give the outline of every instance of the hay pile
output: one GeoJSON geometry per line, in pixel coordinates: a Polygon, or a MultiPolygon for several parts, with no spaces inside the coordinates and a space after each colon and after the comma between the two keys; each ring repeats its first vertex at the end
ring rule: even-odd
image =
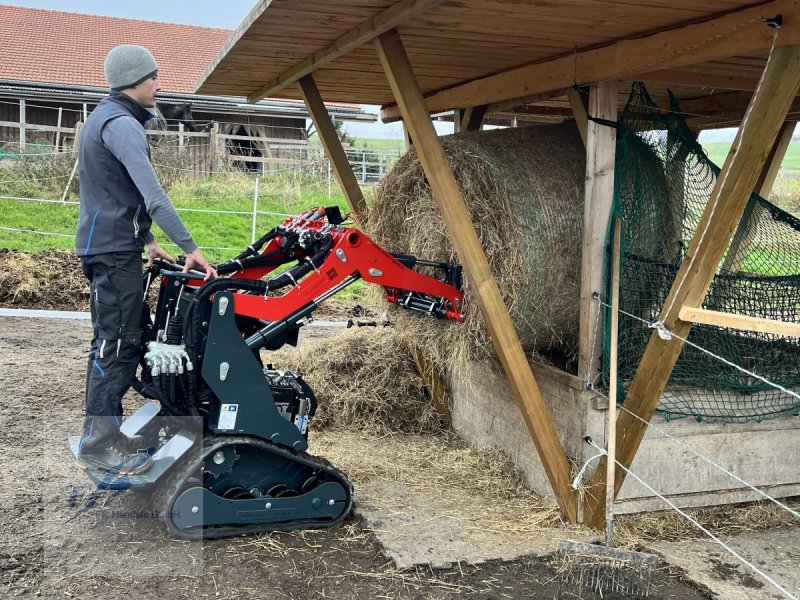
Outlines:
{"type": "Polygon", "coordinates": [[[79,260],[72,250],[52,250],[34,253],[25,253],[12,250],[0,249],[0,307],[89,311],[89,285],[80,268],[79,260]]]}
{"type": "Polygon", "coordinates": [[[439,431],[441,426],[437,413],[427,398],[423,382],[416,370],[407,346],[394,329],[367,327],[347,330],[332,338],[315,342],[305,343],[300,348],[287,348],[263,354],[264,362],[272,362],[280,369],[298,370],[316,394],[319,404],[313,425],[314,430],[330,429],[359,430],[374,434],[405,433],[415,434],[439,431]]]}
{"type": "MultiPolygon", "coordinates": [[[[477,132],[447,136],[441,139],[484,249],[525,350],[574,356],[577,346],[585,166],[585,151],[574,123],[477,132]]],[[[410,253],[424,259],[459,262],[434,202],[416,152],[412,149],[390,172],[378,190],[367,220],[367,231],[390,251],[410,253]]],[[[394,310],[392,317],[407,337],[420,341],[435,362],[452,368],[465,365],[469,360],[494,358],[494,351],[479,310],[466,285],[467,312],[464,326],[438,322],[394,310]]]]}

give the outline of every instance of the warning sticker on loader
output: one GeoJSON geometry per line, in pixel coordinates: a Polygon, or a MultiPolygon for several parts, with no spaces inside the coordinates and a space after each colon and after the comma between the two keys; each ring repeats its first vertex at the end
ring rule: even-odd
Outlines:
{"type": "Polygon", "coordinates": [[[238,404],[222,404],[217,429],[220,430],[230,430],[235,429],[235,425],[238,412],[238,404]]]}

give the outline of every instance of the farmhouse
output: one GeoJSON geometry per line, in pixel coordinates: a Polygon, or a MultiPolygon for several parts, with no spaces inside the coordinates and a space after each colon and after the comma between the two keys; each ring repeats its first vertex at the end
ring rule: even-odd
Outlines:
{"type": "MultiPolygon", "coordinates": [[[[364,219],[368,211],[322,101],[380,104],[384,121],[402,120],[414,149],[407,165],[429,187],[430,209],[409,210],[409,194],[386,185],[387,205],[405,217],[411,240],[435,216],[448,236],[469,284],[472,318],[484,320],[496,360],[484,356],[455,371],[448,362],[433,370],[451,388],[453,428],[475,444],[502,447],[526,472],[530,485],[555,499],[566,517],[600,526],[605,513],[606,459],[592,460],[607,443],[604,421],[618,399],[622,407],[608,429],[617,449],[615,488],[618,511],[640,511],[663,506],[653,489],[678,505],[696,506],[756,499],[754,492],[676,446],[672,437],[737,468],[737,474],[778,496],[800,493],[800,466],[787,457],[798,455],[798,293],[800,222],[764,201],[800,113],[800,10],[792,1],[638,3],[579,0],[556,3],[423,0],[337,2],[274,0],[260,2],[199,80],[198,93],[246,96],[251,103],[267,98],[305,100],[353,211],[364,219]],[[518,264],[539,266],[542,278],[574,268],[557,289],[575,308],[574,328],[557,331],[562,340],[574,339],[565,364],[545,354],[555,346],[520,339],[520,318],[536,322],[537,314],[508,314],[527,300],[513,278],[497,280],[491,254],[508,236],[484,237],[515,191],[536,199],[546,234],[551,219],[573,221],[551,244],[518,264]],[[551,146],[534,156],[545,166],[537,170],[503,148],[502,133],[478,132],[484,120],[512,117],[518,125],[528,121],[570,121],[576,133],[532,127],[514,143],[551,146]],[[722,169],[710,163],[695,139],[698,130],[739,125],[739,134],[722,169]],[[570,210],[552,209],[563,197],[567,169],[547,162],[554,156],[575,156],[576,139],[586,186],[570,210]],[[471,177],[483,165],[498,190],[494,206],[477,208],[471,177]],[[615,262],[623,277],[618,337],[612,313],[611,270],[615,262]],[[464,136],[442,141],[430,121],[448,112],[464,136]],[[585,463],[591,478],[581,495],[569,483],[585,463]],[[613,223],[620,219],[622,251],[613,262],[613,223]],[[629,467],[654,487],[647,490],[625,474],[629,467]],[[611,340],[619,340],[619,363],[610,360],[611,340]],[[459,162],[459,138],[467,161],[490,155],[481,163],[459,162]]],[[[429,362],[442,355],[429,345],[429,362]]]]}
{"type": "MultiPolygon", "coordinates": [[[[177,140],[201,167],[209,161],[212,124],[216,123],[217,143],[252,167],[279,165],[285,160],[302,158],[307,146],[306,121],[308,114],[302,102],[287,100],[267,100],[248,105],[243,98],[198,95],[193,93],[194,84],[207,64],[221,49],[231,34],[230,30],[0,5],[0,44],[5,51],[0,65],[0,141],[22,153],[43,151],[31,145],[40,143],[62,149],[72,146],[75,127],[108,92],[103,73],[103,61],[108,51],[117,44],[134,43],[149,47],[159,63],[162,89],[158,102],[179,106],[190,102],[195,124],[206,133],[194,136],[188,131],[177,140]]],[[[328,106],[336,120],[373,122],[375,117],[362,111],[360,105],[340,103],[328,106]]],[[[167,120],[165,128],[171,132],[185,131],[177,120],[167,120]]]]}

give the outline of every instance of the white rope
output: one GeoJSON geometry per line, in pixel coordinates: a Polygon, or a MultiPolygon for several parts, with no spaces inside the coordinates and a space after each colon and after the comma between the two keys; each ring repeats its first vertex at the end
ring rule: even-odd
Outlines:
{"type": "MultiPolygon", "coordinates": [[[[787,512],[800,520],[800,513],[746,481],[734,473],[710,458],[695,450],[684,442],[673,436],[653,423],[646,420],[628,409],[623,405],[618,405],[619,409],[624,411],[647,426],[654,429],[664,437],[671,440],[683,448],[748,488],[787,512]]],[[[604,398],[608,399],[608,395],[592,385],[589,389],[604,398]]],[[[590,461],[597,457],[591,457],[590,461]]]]}
{"type": "Polygon", "coordinates": [[[607,454],[604,450],[594,455],[588,459],[586,461],[578,473],[572,481],[571,486],[573,490],[577,490],[584,475],[586,470],[593,461],[607,454]]]}
{"type": "MultiPolygon", "coordinates": [[[[730,554],[740,561],[782,593],[787,598],[791,600],[798,600],[798,598],[779,584],[767,574],[743,557],[731,547],[721,540],[691,516],[679,508],[670,500],[658,492],[624,465],[617,460],[614,463],[635,479],[649,491],[660,499],[679,514],[686,519],[730,554]]],[[[595,444],[591,438],[585,438],[586,443],[593,447],[600,452],[600,455],[607,455],[606,451],[595,444]]]]}
{"type": "Polygon", "coordinates": [[[56,179],[61,179],[66,178],[70,176],[69,174],[64,174],[62,175],[43,177],[30,178],[14,180],[6,180],[0,179],[0,184],[5,185],[13,183],[30,183],[36,181],[40,181],[56,179]]]}
{"type": "MultiPolygon", "coordinates": [[[[650,328],[656,329],[661,337],[666,340],[674,337],[680,340],[686,344],[706,354],[741,372],[783,392],[788,395],[800,400],[800,394],[789,389],[777,383],[771,381],[721,356],[714,353],[709,350],[678,335],[667,328],[662,322],[658,321],[652,323],[636,315],[632,314],[620,309],[620,313],[646,324],[650,328]]],[[[609,305],[600,300],[601,303],[607,306],[609,305]]]]}
{"type": "MultiPolygon", "coordinates": [[[[8,200],[28,202],[44,203],[62,205],[79,205],[80,203],[76,201],[64,201],[52,199],[32,198],[13,196],[0,196],[0,200],[8,200]]],[[[181,212],[209,213],[218,214],[245,215],[252,216],[252,211],[234,211],[207,209],[179,208],[176,207],[176,211],[181,212]]],[[[286,218],[294,216],[290,214],[267,211],[257,211],[257,214],[282,217],[286,218]]],[[[195,198],[195,200],[204,200],[199,198],[195,198]]]]}
{"type": "Polygon", "coordinates": [[[52,199],[30,198],[25,197],[9,196],[0,196],[0,200],[10,200],[27,202],[48,203],[52,203],[60,205],[79,205],[80,203],[76,201],[64,201],[52,199]]]}
{"type": "MultiPolygon", "coordinates": [[[[800,513],[746,481],[731,471],[715,462],[710,458],[698,452],[680,440],[676,438],[654,424],[647,421],[621,405],[620,408],[649,427],[654,429],[666,438],[670,439],[685,449],[743,485],[779,507],[787,511],[795,517],[800,519],[800,513]]],[[[603,396],[606,395],[596,389],[592,390],[603,396]]]]}
{"type": "MultiPolygon", "coordinates": [[[[75,235],[55,232],[45,232],[34,230],[15,228],[0,226],[0,230],[48,236],[55,236],[75,239],[75,235]]],[[[235,251],[240,248],[224,247],[215,247],[197,246],[202,250],[216,250],[235,251]]],[[[178,245],[171,242],[166,242],[161,245],[164,246],[178,247],[178,245]]]]}
{"type": "MultiPolygon", "coordinates": [[[[653,428],[663,436],[669,439],[743,485],[779,507],[787,511],[795,517],[800,519],[800,512],[796,511],[743,479],[728,469],[706,456],[700,453],[651,422],[644,419],[628,409],[623,404],[618,407],[649,427],[653,428]]],[[[590,383],[588,388],[608,400],[608,395],[590,383]]],[[[621,313],[643,322],[647,325],[647,321],[620,309],[621,313]]],[[[597,297],[600,306],[604,305],[610,308],[608,304],[603,302],[597,297]]],[[[585,469],[586,464],[580,473],[582,474],[585,469]]],[[[589,461],[593,460],[598,457],[592,457],[589,461]]]]}
{"type": "Polygon", "coordinates": [[[54,236],[65,237],[74,239],[75,235],[52,232],[44,232],[32,230],[23,229],[6,227],[0,227],[0,230],[15,232],[19,232],[26,233],[49,236],[54,236]]]}
{"type": "MultiPolygon", "coordinates": [[[[275,158],[273,162],[278,163],[282,161],[294,161],[299,164],[287,167],[283,167],[262,177],[271,177],[286,172],[296,171],[314,165],[327,163],[327,158],[322,158],[314,160],[290,159],[275,158]]],[[[181,167],[152,162],[153,166],[177,171],[197,173],[209,175],[222,175],[215,171],[181,167]]],[[[242,158],[235,162],[247,162],[247,156],[243,155],[227,154],[225,158],[230,159],[231,157],[242,158]]],[[[256,159],[261,157],[249,157],[256,159]]],[[[370,163],[376,165],[379,163],[370,163]]]]}
{"type": "MultiPolygon", "coordinates": [[[[697,244],[693,244],[694,251],[689,257],[689,263],[682,269],[683,273],[677,287],[671,295],[671,301],[666,311],[662,313],[665,316],[670,314],[678,297],[688,275],[692,270],[693,265],[708,231],[714,215],[717,208],[731,170],[731,168],[724,169],[725,172],[721,183],[715,187],[716,192],[713,198],[710,212],[707,219],[705,219],[704,227],[698,240],[697,244]]],[[[753,94],[753,98],[757,97],[764,81],[767,72],[770,66],[777,40],[779,28],[777,26],[773,34],[772,43],[765,66],[756,89],[753,94]]],[[[740,126],[740,132],[745,131],[752,111],[753,103],[750,102],[740,126]]]]}
{"type": "MultiPolygon", "coordinates": [[[[15,151],[13,152],[14,156],[10,158],[27,157],[57,157],[66,154],[72,154],[78,151],[72,148],[68,149],[58,150],[51,146],[47,151],[39,152],[19,152],[15,151]]],[[[13,144],[18,145],[18,142],[10,142],[2,141],[0,144],[13,144]]],[[[34,143],[29,142],[28,145],[33,145],[34,143]]],[[[0,151],[2,151],[1,147],[0,151]]]]}

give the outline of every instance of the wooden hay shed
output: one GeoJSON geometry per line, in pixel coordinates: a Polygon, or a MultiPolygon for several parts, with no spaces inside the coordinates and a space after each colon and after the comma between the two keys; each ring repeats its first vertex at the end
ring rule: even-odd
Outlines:
{"type": "MultiPolygon", "coordinates": [[[[254,8],[198,82],[200,93],[245,96],[252,102],[265,97],[304,99],[336,168],[337,176],[356,216],[363,213],[365,204],[321,101],[381,104],[384,121],[402,120],[418,152],[434,196],[484,316],[503,368],[492,380],[477,370],[472,387],[455,380],[453,426],[474,443],[500,445],[525,469],[533,486],[554,496],[565,516],[598,525],[604,520],[605,468],[601,459],[582,504],[570,486],[573,465],[580,466],[595,452],[581,441],[587,435],[603,440],[604,401],[584,385],[599,371],[594,295],[601,292],[604,253],[614,186],[615,124],[633,81],[643,81],[662,107],[670,89],[692,115],[687,124],[694,129],[742,125],[717,181],[698,236],[692,240],[659,319],[675,336],[652,334],[617,421],[618,460],[684,506],[752,499],[752,491],[695,462],[647,428],[694,321],[728,324],[741,329],[764,327],[796,337],[798,324],[748,321],[740,316],[699,310],[754,188],[763,192],[775,165],[781,161],[800,110],[796,97],[800,86],[800,4],[785,0],[760,3],[743,0],[640,2],[569,0],[558,2],[502,0],[347,0],[333,4],[314,0],[263,0],[254,8]],[[530,362],[523,352],[431,121],[450,112],[458,130],[475,130],[486,119],[525,121],[576,119],[586,147],[586,193],[582,255],[579,367],[577,376],[530,362]],[[475,386],[487,386],[491,394],[474,393],[475,386]]],[[[679,422],[666,425],[670,432],[778,496],[800,492],[800,471],[794,461],[773,461],[770,450],[777,442],[786,456],[798,453],[797,418],[738,427],[679,422]]],[[[618,466],[615,491],[625,511],[656,508],[659,500],[628,481],[618,466]]]]}

